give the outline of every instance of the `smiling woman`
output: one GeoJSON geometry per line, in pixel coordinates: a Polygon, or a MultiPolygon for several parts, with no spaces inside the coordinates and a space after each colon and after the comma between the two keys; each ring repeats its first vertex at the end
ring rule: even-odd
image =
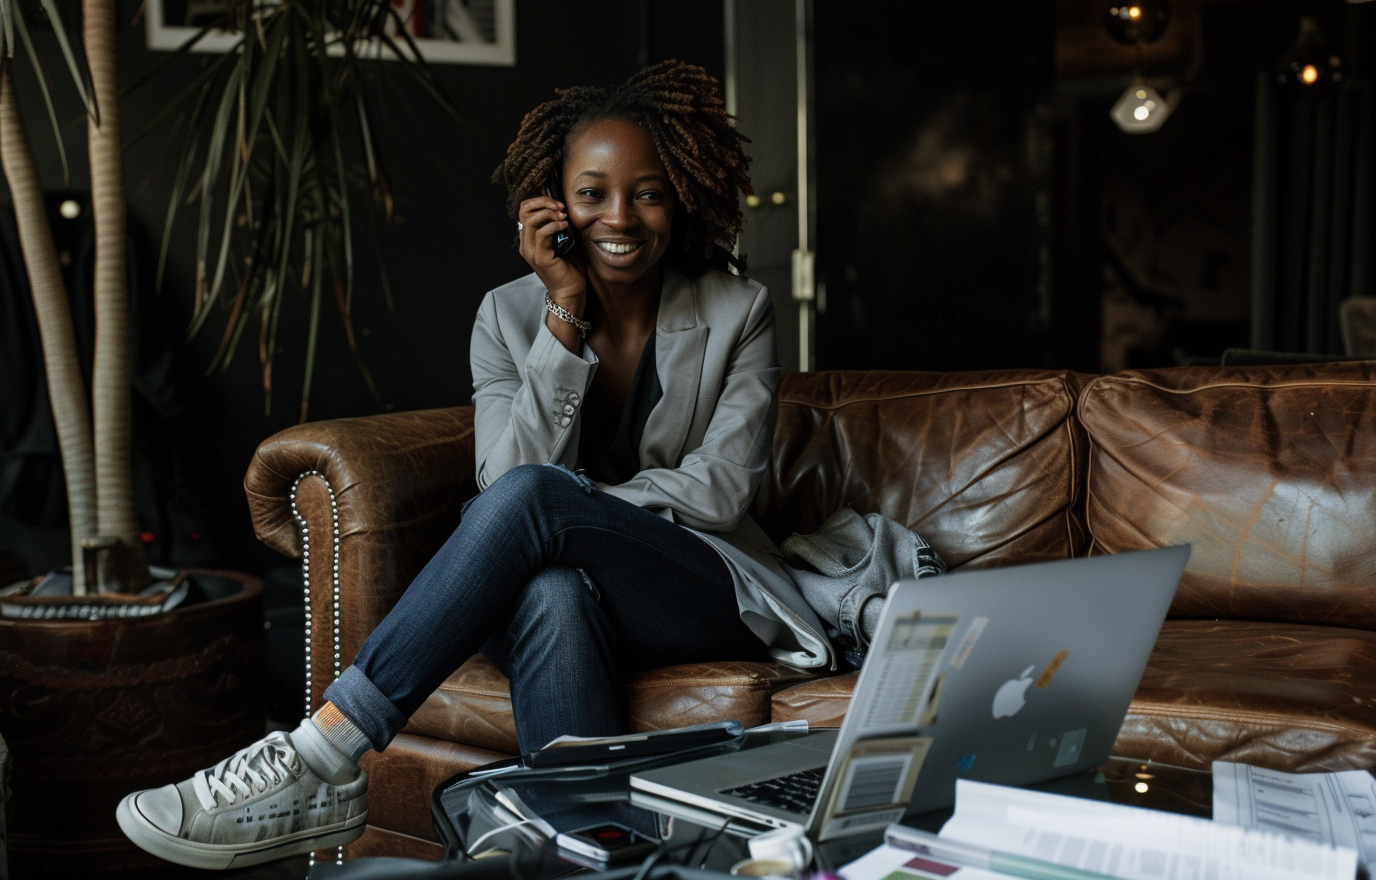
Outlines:
{"type": "Polygon", "coordinates": [[[624,676],[648,668],[715,660],[779,660],[803,667],[831,667],[833,657],[821,625],[778,562],[779,553],[747,513],[770,463],[778,378],[771,297],[762,285],[726,271],[740,226],[739,194],[750,189],[743,140],[717,94],[717,83],[699,67],[671,62],[644,70],[618,89],[571,89],[529,114],[496,177],[506,184],[521,253],[534,272],[487,294],[472,330],[476,478],[483,491],[464,507],[461,523],[364,643],[351,665],[324,692],[326,703],[291,734],[275,734],[178,786],[128,795],[118,810],[121,826],[138,844],[171,860],[204,867],[236,867],[355,840],[366,825],[367,775],[356,762],[370,748],[382,750],[444,679],[479,649],[508,674],[519,747],[531,753],[559,735],[606,736],[625,732],[628,724],[617,686],[624,676]],[[308,806],[284,819],[272,806],[294,799],[308,806]],[[560,237],[572,236],[579,246],[560,255],[560,237]]]}

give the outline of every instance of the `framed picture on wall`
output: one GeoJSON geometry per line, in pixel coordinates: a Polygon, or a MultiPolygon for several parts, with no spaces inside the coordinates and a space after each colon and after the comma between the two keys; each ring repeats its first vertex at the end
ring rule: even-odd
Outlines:
{"type": "MultiPolygon", "coordinates": [[[[510,66],[515,64],[514,25],[514,0],[390,0],[401,20],[427,62],[510,66]]],[[[219,21],[228,6],[227,0],[146,0],[146,30],[148,48],[156,50],[175,50],[205,27],[219,21]]],[[[227,52],[238,44],[240,35],[227,31],[211,31],[196,43],[192,52],[227,52]]],[[[384,58],[394,57],[391,51],[379,45],[371,49],[384,58]]],[[[404,48],[406,44],[399,37],[397,43],[404,48]]]]}

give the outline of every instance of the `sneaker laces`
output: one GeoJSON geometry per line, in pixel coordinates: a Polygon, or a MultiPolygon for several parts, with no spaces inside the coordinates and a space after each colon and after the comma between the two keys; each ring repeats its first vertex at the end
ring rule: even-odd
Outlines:
{"type": "Polygon", "coordinates": [[[233,755],[211,768],[197,773],[192,780],[194,790],[204,809],[212,810],[219,806],[218,800],[222,798],[225,805],[232,805],[242,798],[247,798],[293,778],[292,768],[299,765],[297,753],[285,735],[280,730],[233,755]]]}

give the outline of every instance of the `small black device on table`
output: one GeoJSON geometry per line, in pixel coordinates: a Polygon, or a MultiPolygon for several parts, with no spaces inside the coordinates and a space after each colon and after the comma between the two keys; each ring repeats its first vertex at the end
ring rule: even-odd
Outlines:
{"type": "Polygon", "coordinates": [[[741,723],[732,721],[607,738],[564,740],[521,758],[513,758],[453,777],[437,787],[430,801],[435,830],[446,848],[446,858],[461,859],[494,849],[539,849],[551,842],[559,846],[560,857],[597,870],[652,851],[668,831],[657,813],[630,804],[628,776],[633,771],[738,749],[746,737],[741,723]]]}

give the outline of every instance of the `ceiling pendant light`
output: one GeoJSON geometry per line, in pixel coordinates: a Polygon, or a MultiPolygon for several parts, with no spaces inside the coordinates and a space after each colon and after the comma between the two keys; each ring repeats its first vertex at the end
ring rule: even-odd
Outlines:
{"type": "Polygon", "coordinates": [[[1170,23],[1170,8],[1166,0],[1121,0],[1121,2],[1110,2],[1104,11],[1103,22],[1105,29],[1114,40],[1125,45],[1144,45],[1155,41],[1163,35],[1170,23]]]}
{"type": "Polygon", "coordinates": [[[1140,134],[1154,132],[1162,126],[1180,100],[1179,90],[1173,90],[1165,97],[1143,81],[1141,75],[1141,61],[1142,47],[1161,38],[1170,24],[1170,8],[1167,0],[1110,0],[1104,10],[1103,25],[1110,36],[1119,43],[1136,47],[1139,55],[1139,71],[1134,83],[1128,87],[1111,109],[1110,116],[1119,129],[1128,134],[1140,134]]]}
{"type": "Polygon", "coordinates": [[[1179,91],[1171,91],[1165,98],[1145,82],[1139,81],[1128,87],[1111,109],[1110,116],[1119,129],[1128,134],[1141,134],[1153,132],[1159,129],[1170,115],[1179,100],[1179,91]]]}
{"type": "Polygon", "coordinates": [[[1321,94],[1344,79],[1342,59],[1332,45],[1326,41],[1316,18],[1305,15],[1301,20],[1296,43],[1281,60],[1278,66],[1278,79],[1281,84],[1306,94],[1321,94]]]}

